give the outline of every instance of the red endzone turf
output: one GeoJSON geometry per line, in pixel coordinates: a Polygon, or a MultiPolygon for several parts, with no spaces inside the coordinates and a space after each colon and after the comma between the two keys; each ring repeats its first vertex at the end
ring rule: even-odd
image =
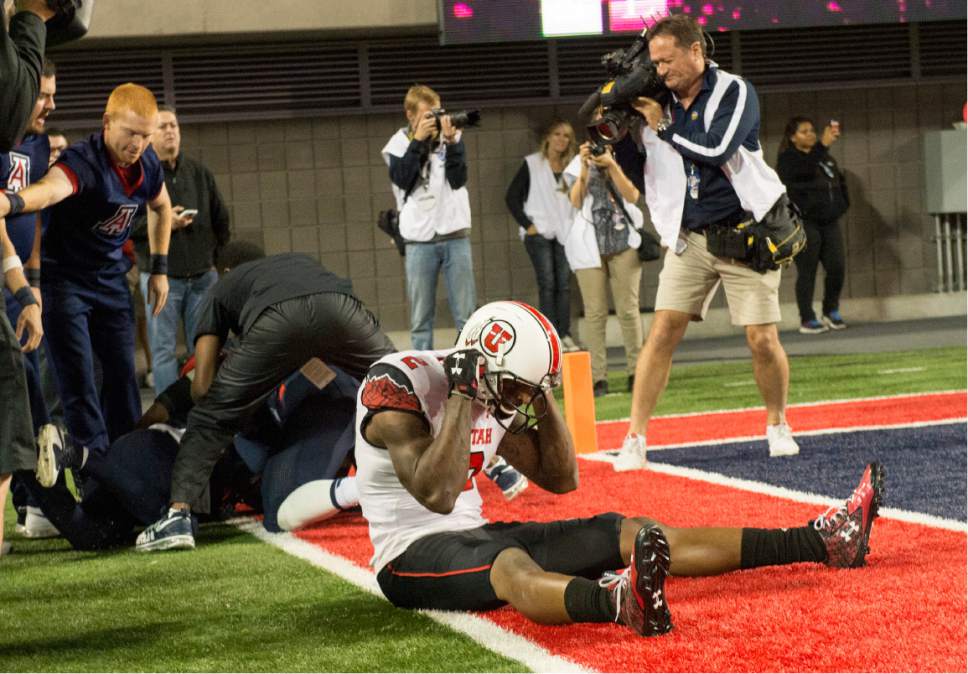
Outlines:
{"type": "MultiPolygon", "coordinates": [[[[877,521],[870,542],[872,550],[866,568],[840,571],[811,563],[746,571],[703,579],[671,578],[666,585],[675,628],[668,636],[644,639],[615,624],[538,626],[508,607],[485,615],[496,623],[559,655],[598,671],[965,671],[968,666],[966,615],[966,537],[963,533],[883,519],[877,521]]],[[[745,491],[647,471],[618,474],[606,463],[581,461],[581,489],[558,497],[533,486],[512,502],[506,502],[492,483],[479,479],[488,519],[547,521],[617,511],[627,515],[647,515],[671,526],[737,526],[774,527],[803,525],[818,514],[818,507],[745,491]]],[[[361,516],[342,516],[315,529],[298,533],[300,537],[365,567],[372,552],[361,516]]],[[[912,406],[929,415],[932,404],[912,406]]],[[[722,430],[723,415],[711,415],[722,430]]],[[[692,428],[702,418],[689,417],[692,428]]]]}
{"type": "MultiPolygon", "coordinates": [[[[834,428],[903,424],[961,418],[966,415],[966,391],[959,392],[891,397],[883,399],[854,401],[817,405],[789,406],[786,412],[787,419],[794,433],[834,428]]],[[[649,444],[655,446],[692,442],[702,442],[735,438],[765,436],[766,415],[763,409],[731,412],[727,411],[707,414],[658,417],[649,421],[648,438],[649,444]]],[[[628,429],[628,420],[597,423],[598,449],[615,449],[620,447],[628,429]]]]}

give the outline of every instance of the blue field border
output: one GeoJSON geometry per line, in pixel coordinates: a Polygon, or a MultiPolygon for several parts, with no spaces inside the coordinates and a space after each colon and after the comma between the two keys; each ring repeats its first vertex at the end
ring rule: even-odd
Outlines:
{"type": "Polygon", "coordinates": [[[650,452],[650,462],[690,468],[798,491],[840,497],[850,493],[865,465],[873,460],[884,464],[888,476],[885,506],[962,521],[968,520],[968,440],[965,422],[948,424],[922,425],[801,436],[797,438],[801,451],[798,456],[769,458],[764,440],[696,445],[650,452]]]}

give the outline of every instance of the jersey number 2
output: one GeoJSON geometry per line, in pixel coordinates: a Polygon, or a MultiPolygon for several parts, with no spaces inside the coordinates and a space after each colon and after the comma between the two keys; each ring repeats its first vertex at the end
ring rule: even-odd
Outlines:
{"type": "Polygon", "coordinates": [[[481,472],[484,466],[484,453],[480,451],[472,451],[470,454],[470,458],[468,472],[468,477],[463,491],[467,491],[473,489],[474,485],[474,476],[481,472]]]}

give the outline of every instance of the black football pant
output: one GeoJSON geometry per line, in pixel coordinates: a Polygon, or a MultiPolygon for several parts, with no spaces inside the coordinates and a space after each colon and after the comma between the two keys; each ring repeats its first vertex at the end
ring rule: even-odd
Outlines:
{"type": "Polygon", "coordinates": [[[172,478],[171,502],[187,502],[201,512],[206,512],[207,503],[199,502],[199,498],[219,457],[245,423],[264,403],[266,396],[283,380],[313,357],[317,357],[361,381],[372,363],[395,350],[389,339],[383,334],[375,317],[354,297],[340,293],[319,293],[289,300],[268,307],[242,337],[238,346],[230,351],[219,369],[207,394],[192,410],[188,419],[188,427],[177,456],[172,478]]]}
{"type": "Polygon", "coordinates": [[[794,259],[798,273],[795,287],[795,291],[801,323],[817,319],[813,307],[813,297],[818,264],[822,264],[825,274],[822,310],[824,316],[839,308],[839,300],[845,277],[845,256],[842,230],[837,221],[822,223],[804,221],[804,228],[807,235],[807,245],[794,259]]]}

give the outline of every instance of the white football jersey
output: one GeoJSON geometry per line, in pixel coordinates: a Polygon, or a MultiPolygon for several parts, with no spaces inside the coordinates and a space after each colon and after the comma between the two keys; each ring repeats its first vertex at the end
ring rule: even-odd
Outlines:
{"type": "Polygon", "coordinates": [[[405,551],[414,540],[433,533],[471,529],[487,524],[481,513],[482,500],[474,478],[493,457],[506,431],[483,406],[473,405],[470,457],[467,483],[451,513],[445,515],[432,512],[419,503],[400,482],[395,472],[388,450],[371,445],[364,437],[363,430],[372,416],[383,409],[411,413],[426,419],[434,436],[441,430],[449,386],[441,363],[450,350],[397,352],[384,357],[370,368],[358,394],[356,445],[357,478],[363,515],[368,520],[370,537],[375,551],[370,565],[377,571],[405,551]]]}

